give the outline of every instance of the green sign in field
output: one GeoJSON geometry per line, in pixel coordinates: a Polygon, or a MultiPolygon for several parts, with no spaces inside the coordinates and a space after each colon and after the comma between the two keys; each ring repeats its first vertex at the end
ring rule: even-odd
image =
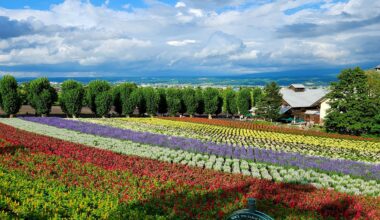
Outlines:
{"type": "Polygon", "coordinates": [[[239,210],[235,212],[226,219],[228,220],[274,220],[271,217],[263,213],[256,210],[256,203],[255,199],[251,198],[249,198],[248,201],[248,208],[246,209],[239,210]]]}

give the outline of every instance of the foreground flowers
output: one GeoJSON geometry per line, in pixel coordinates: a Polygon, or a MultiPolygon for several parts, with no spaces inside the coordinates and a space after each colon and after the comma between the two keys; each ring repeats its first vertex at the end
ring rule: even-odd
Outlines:
{"type": "MultiPolygon", "coordinates": [[[[163,216],[170,218],[186,218],[211,219],[220,218],[237,208],[242,207],[247,197],[254,197],[260,200],[264,206],[259,208],[275,217],[283,219],[283,216],[289,216],[298,219],[305,217],[317,218],[330,216],[341,218],[364,218],[375,219],[380,217],[378,208],[380,204],[379,198],[357,196],[353,196],[328,190],[321,190],[309,185],[275,183],[241,175],[229,174],[191,167],[135,157],[126,156],[107,151],[68,142],[19,130],[5,125],[0,124],[0,138],[18,145],[23,145],[30,150],[32,154],[54,156],[51,161],[64,160],[75,160],[86,166],[95,165],[107,172],[125,171],[139,178],[146,178],[153,179],[160,184],[172,182],[175,186],[164,191],[160,190],[149,199],[153,203],[145,202],[144,197],[127,193],[121,200],[134,210],[144,210],[140,216],[146,215],[163,216]],[[152,204],[147,206],[140,204],[152,204]],[[132,200],[137,202],[128,203],[132,200]]],[[[36,174],[35,170],[41,170],[41,176],[46,175],[53,179],[77,178],[81,179],[85,174],[81,173],[72,175],[67,175],[60,171],[66,165],[58,166],[56,172],[45,172],[44,165],[38,165],[39,169],[32,164],[43,164],[46,159],[39,159],[37,155],[30,163],[26,162],[27,166],[32,163],[28,172],[36,174]]],[[[2,167],[13,169],[19,163],[11,161],[23,161],[27,159],[18,159],[6,153],[2,158],[8,158],[7,162],[2,163],[2,167]]],[[[77,180],[79,187],[86,182],[91,185],[97,183],[91,179],[97,180],[97,175],[92,168],[82,169],[91,176],[87,181],[77,180]]],[[[81,170],[80,166],[68,166],[67,170],[81,170]]],[[[112,185],[98,186],[100,190],[110,187],[108,191],[112,192],[112,185]]],[[[120,179],[112,179],[115,184],[123,181],[120,179]]]]}
{"type": "MultiPolygon", "coordinates": [[[[376,164],[366,163],[348,160],[334,160],[322,157],[316,157],[293,153],[288,153],[262,149],[258,148],[237,148],[232,146],[209,143],[205,143],[197,140],[149,133],[145,133],[127,130],[76,121],[71,121],[58,118],[34,118],[24,118],[24,120],[45,124],[60,128],[64,128],[90,134],[133,141],[137,143],[141,143],[165,147],[173,149],[179,149],[198,153],[211,154],[223,157],[230,157],[238,159],[246,159],[258,162],[262,162],[286,166],[294,166],[303,169],[307,169],[311,168],[331,172],[336,172],[371,179],[380,180],[380,164],[376,164]]],[[[4,120],[4,123],[9,123],[13,126],[18,126],[23,129],[29,123],[24,123],[17,119],[4,120]]],[[[48,134],[52,130],[48,128],[42,128],[42,134],[48,134]]],[[[60,131],[56,131],[55,137],[60,137],[60,131]]],[[[28,125],[32,126],[31,131],[36,131],[35,125],[28,125]]],[[[104,147],[107,143],[105,141],[104,147]]]]}

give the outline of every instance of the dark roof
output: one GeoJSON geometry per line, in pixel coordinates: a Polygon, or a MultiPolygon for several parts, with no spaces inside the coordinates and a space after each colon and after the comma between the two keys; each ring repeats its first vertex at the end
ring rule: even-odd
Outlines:
{"type": "Polygon", "coordinates": [[[374,68],[376,69],[380,69],[380,65],[379,65],[374,68]]]}

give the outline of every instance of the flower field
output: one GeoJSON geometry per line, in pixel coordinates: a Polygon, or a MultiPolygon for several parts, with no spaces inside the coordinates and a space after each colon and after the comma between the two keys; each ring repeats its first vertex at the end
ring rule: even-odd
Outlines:
{"type": "Polygon", "coordinates": [[[144,131],[174,136],[178,136],[197,139],[217,143],[229,144],[235,146],[253,146],[276,151],[293,152],[309,155],[319,156],[342,159],[349,159],[359,161],[380,162],[380,143],[365,141],[339,140],[330,138],[295,135],[291,135],[279,133],[257,131],[249,129],[240,129],[209,125],[205,125],[192,123],[188,123],[159,119],[131,119],[121,119],[128,123],[120,123],[120,118],[115,120],[89,119],[80,119],[84,121],[103,124],[131,130],[144,131]]]}
{"type": "Polygon", "coordinates": [[[166,119],[176,121],[190,122],[195,123],[215,125],[227,127],[238,128],[250,129],[264,131],[275,132],[289,134],[293,134],[324,137],[340,139],[358,140],[369,141],[380,142],[380,139],[368,138],[359,136],[355,136],[339,134],[325,133],[326,132],[306,130],[294,128],[287,128],[271,125],[259,124],[255,124],[250,122],[246,122],[226,120],[220,120],[216,119],[211,121],[203,118],[184,118],[170,117],[166,117],[161,119],[166,119]]]}
{"type": "Polygon", "coordinates": [[[30,118],[0,119],[0,218],[19,218],[134,219],[222,219],[232,212],[244,207],[248,197],[258,198],[258,209],[277,219],[380,219],[380,168],[378,156],[379,145],[375,142],[262,131],[159,119],[88,119],[72,120],[57,118],[30,118]],[[320,152],[331,149],[334,155],[324,155],[320,152]]]}

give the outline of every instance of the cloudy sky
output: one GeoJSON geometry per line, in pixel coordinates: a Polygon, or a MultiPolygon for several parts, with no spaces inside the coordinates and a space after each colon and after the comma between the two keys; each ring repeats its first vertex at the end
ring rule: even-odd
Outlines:
{"type": "Polygon", "coordinates": [[[134,0],[130,1],[122,0],[0,0],[0,72],[23,76],[45,75],[50,76],[154,75],[171,74],[179,75],[238,74],[299,70],[311,71],[323,69],[336,69],[358,65],[367,68],[380,63],[380,1],[376,0],[231,0],[134,0]]]}

